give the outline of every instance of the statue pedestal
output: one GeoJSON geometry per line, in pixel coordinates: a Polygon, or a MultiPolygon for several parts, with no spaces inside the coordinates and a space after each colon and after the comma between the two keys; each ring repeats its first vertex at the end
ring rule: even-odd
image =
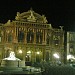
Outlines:
{"type": "Polygon", "coordinates": [[[25,67],[25,61],[21,61],[13,60],[2,60],[1,67],[25,67]]]}
{"type": "Polygon", "coordinates": [[[18,67],[19,66],[19,62],[21,61],[11,60],[2,60],[1,67],[18,67]]]}
{"type": "Polygon", "coordinates": [[[9,72],[16,71],[22,71],[23,70],[22,67],[25,67],[25,61],[21,61],[21,60],[15,57],[15,53],[13,52],[11,52],[9,56],[9,57],[3,59],[1,63],[1,70],[4,71],[11,71],[9,72]]]}
{"type": "Polygon", "coordinates": [[[22,71],[23,70],[22,67],[25,67],[25,61],[21,61],[13,60],[2,60],[1,66],[1,70],[4,71],[22,71]]]}

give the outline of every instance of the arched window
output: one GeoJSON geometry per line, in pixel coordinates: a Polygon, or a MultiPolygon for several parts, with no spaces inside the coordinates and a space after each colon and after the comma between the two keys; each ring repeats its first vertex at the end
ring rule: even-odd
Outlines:
{"type": "Polygon", "coordinates": [[[8,34],[8,42],[12,42],[13,39],[12,34],[8,34]]]}
{"type": "Polygon", "coordinates": [[[18,36],[18,42],[23,42],[24,40],[24,32],[23,31],[19,31],[18,36]]]}
{"type": "Polygon", "coordinates": [[[41,32],[37,32],[36,35],[36,43],[38,43],[42,44],[42,33],[41,32]]]}
{"type": "Polygon", "coordinates": [[[31,29],[27,34],[27,43],[33,43],[34,39],[34,34],[31,29]]]}
{"type": "Polygon", "coordinates": [[[46,45],[47,43],[49,46],[50,42],[50,37],[51,39],[50,34],[51,33],[47,33],[46,45]]]}
{"type": "Polygon", "coordinates": [[[47,44],[49,44],[49,40],[50,41],[48,37],[47,36],[46,43],[47,44]]]}

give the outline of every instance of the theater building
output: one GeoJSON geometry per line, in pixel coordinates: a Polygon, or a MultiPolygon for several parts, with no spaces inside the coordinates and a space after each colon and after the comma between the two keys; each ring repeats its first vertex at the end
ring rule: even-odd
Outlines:
{"type": "Polygon", "coordinates": [[[64,54],[63,55],[64,49],[64,34],[63,27],[61,26],[58,28],[53,28],[50,23],[49,25],[48,22],[45,16],[43,15],[41,15],[37,13],[31,9],[26,12],[22,12],[24,13],[17,12],[17,15],[16,15],[14,20],[10,21],[12,20],[8,20],[7,23],[3,24],[0,24],[0,60],[1,60],[9,55],[10,51],[14,51],[17,58],[21,58],[19,59],[31,62],[39,62],[43,60],[46,61],[56,61],[56,59],[53,55],[54,53],[58,54],[60,58],[58,59],[63,62],[64,58],[63,56],[64,54]]]}

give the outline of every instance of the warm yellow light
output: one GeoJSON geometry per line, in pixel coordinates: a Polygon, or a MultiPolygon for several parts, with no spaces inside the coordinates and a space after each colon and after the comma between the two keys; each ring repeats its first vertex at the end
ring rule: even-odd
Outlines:
{"type": "Polygon", "coordinates": [[[58,54],[57,55],[56,53],[52,55],[56,58],[60,58],[58,54]]]}
{"type": "Polygon", "coordinates": [[[37,52],[37,54],[40,54],[40,52],[37,52]]]}
{"type": "Polygon", "coordinates": [[[30,54],[32,52],[30,51],[26,52],[30,54]]]}
{"type": "Polygon", "coordinates": [[[22,50],[19,50],[19,53],[22,53],[22,50]]]}
{"type": "Polygon", "coordinates": [[[67,60],[71,59],[75,59],[73,55],[67,55],[67,60]]]}

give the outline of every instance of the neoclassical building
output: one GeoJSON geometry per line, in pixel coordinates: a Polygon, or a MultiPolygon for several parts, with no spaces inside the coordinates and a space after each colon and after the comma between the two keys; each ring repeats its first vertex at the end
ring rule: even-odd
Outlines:
{"type": "Polygon", "coordinates": [[[22,60],[28,61],[31,62],[39,62],[43,60],[48,61],[56,61],[56,59],[53,55],[54,53],[58,54],[60,58],[58,59],[63,62],[64,58],[64,33],[63,28],[61,25],[60,28],[53,28],[50,23],[49,25],[48,22],[45,16],[43,14],[42,16],[31,9],[29,10],[26,12],[22,12],[24,13],[17,12],[17,14],[15,18],[15,20],[8,20],[8,22],[4,24],[0,24],[0,60],[1,60],[9,55],[10,51],[14,51],[16,56],[17,57],[21,59],[22,60]]]}

